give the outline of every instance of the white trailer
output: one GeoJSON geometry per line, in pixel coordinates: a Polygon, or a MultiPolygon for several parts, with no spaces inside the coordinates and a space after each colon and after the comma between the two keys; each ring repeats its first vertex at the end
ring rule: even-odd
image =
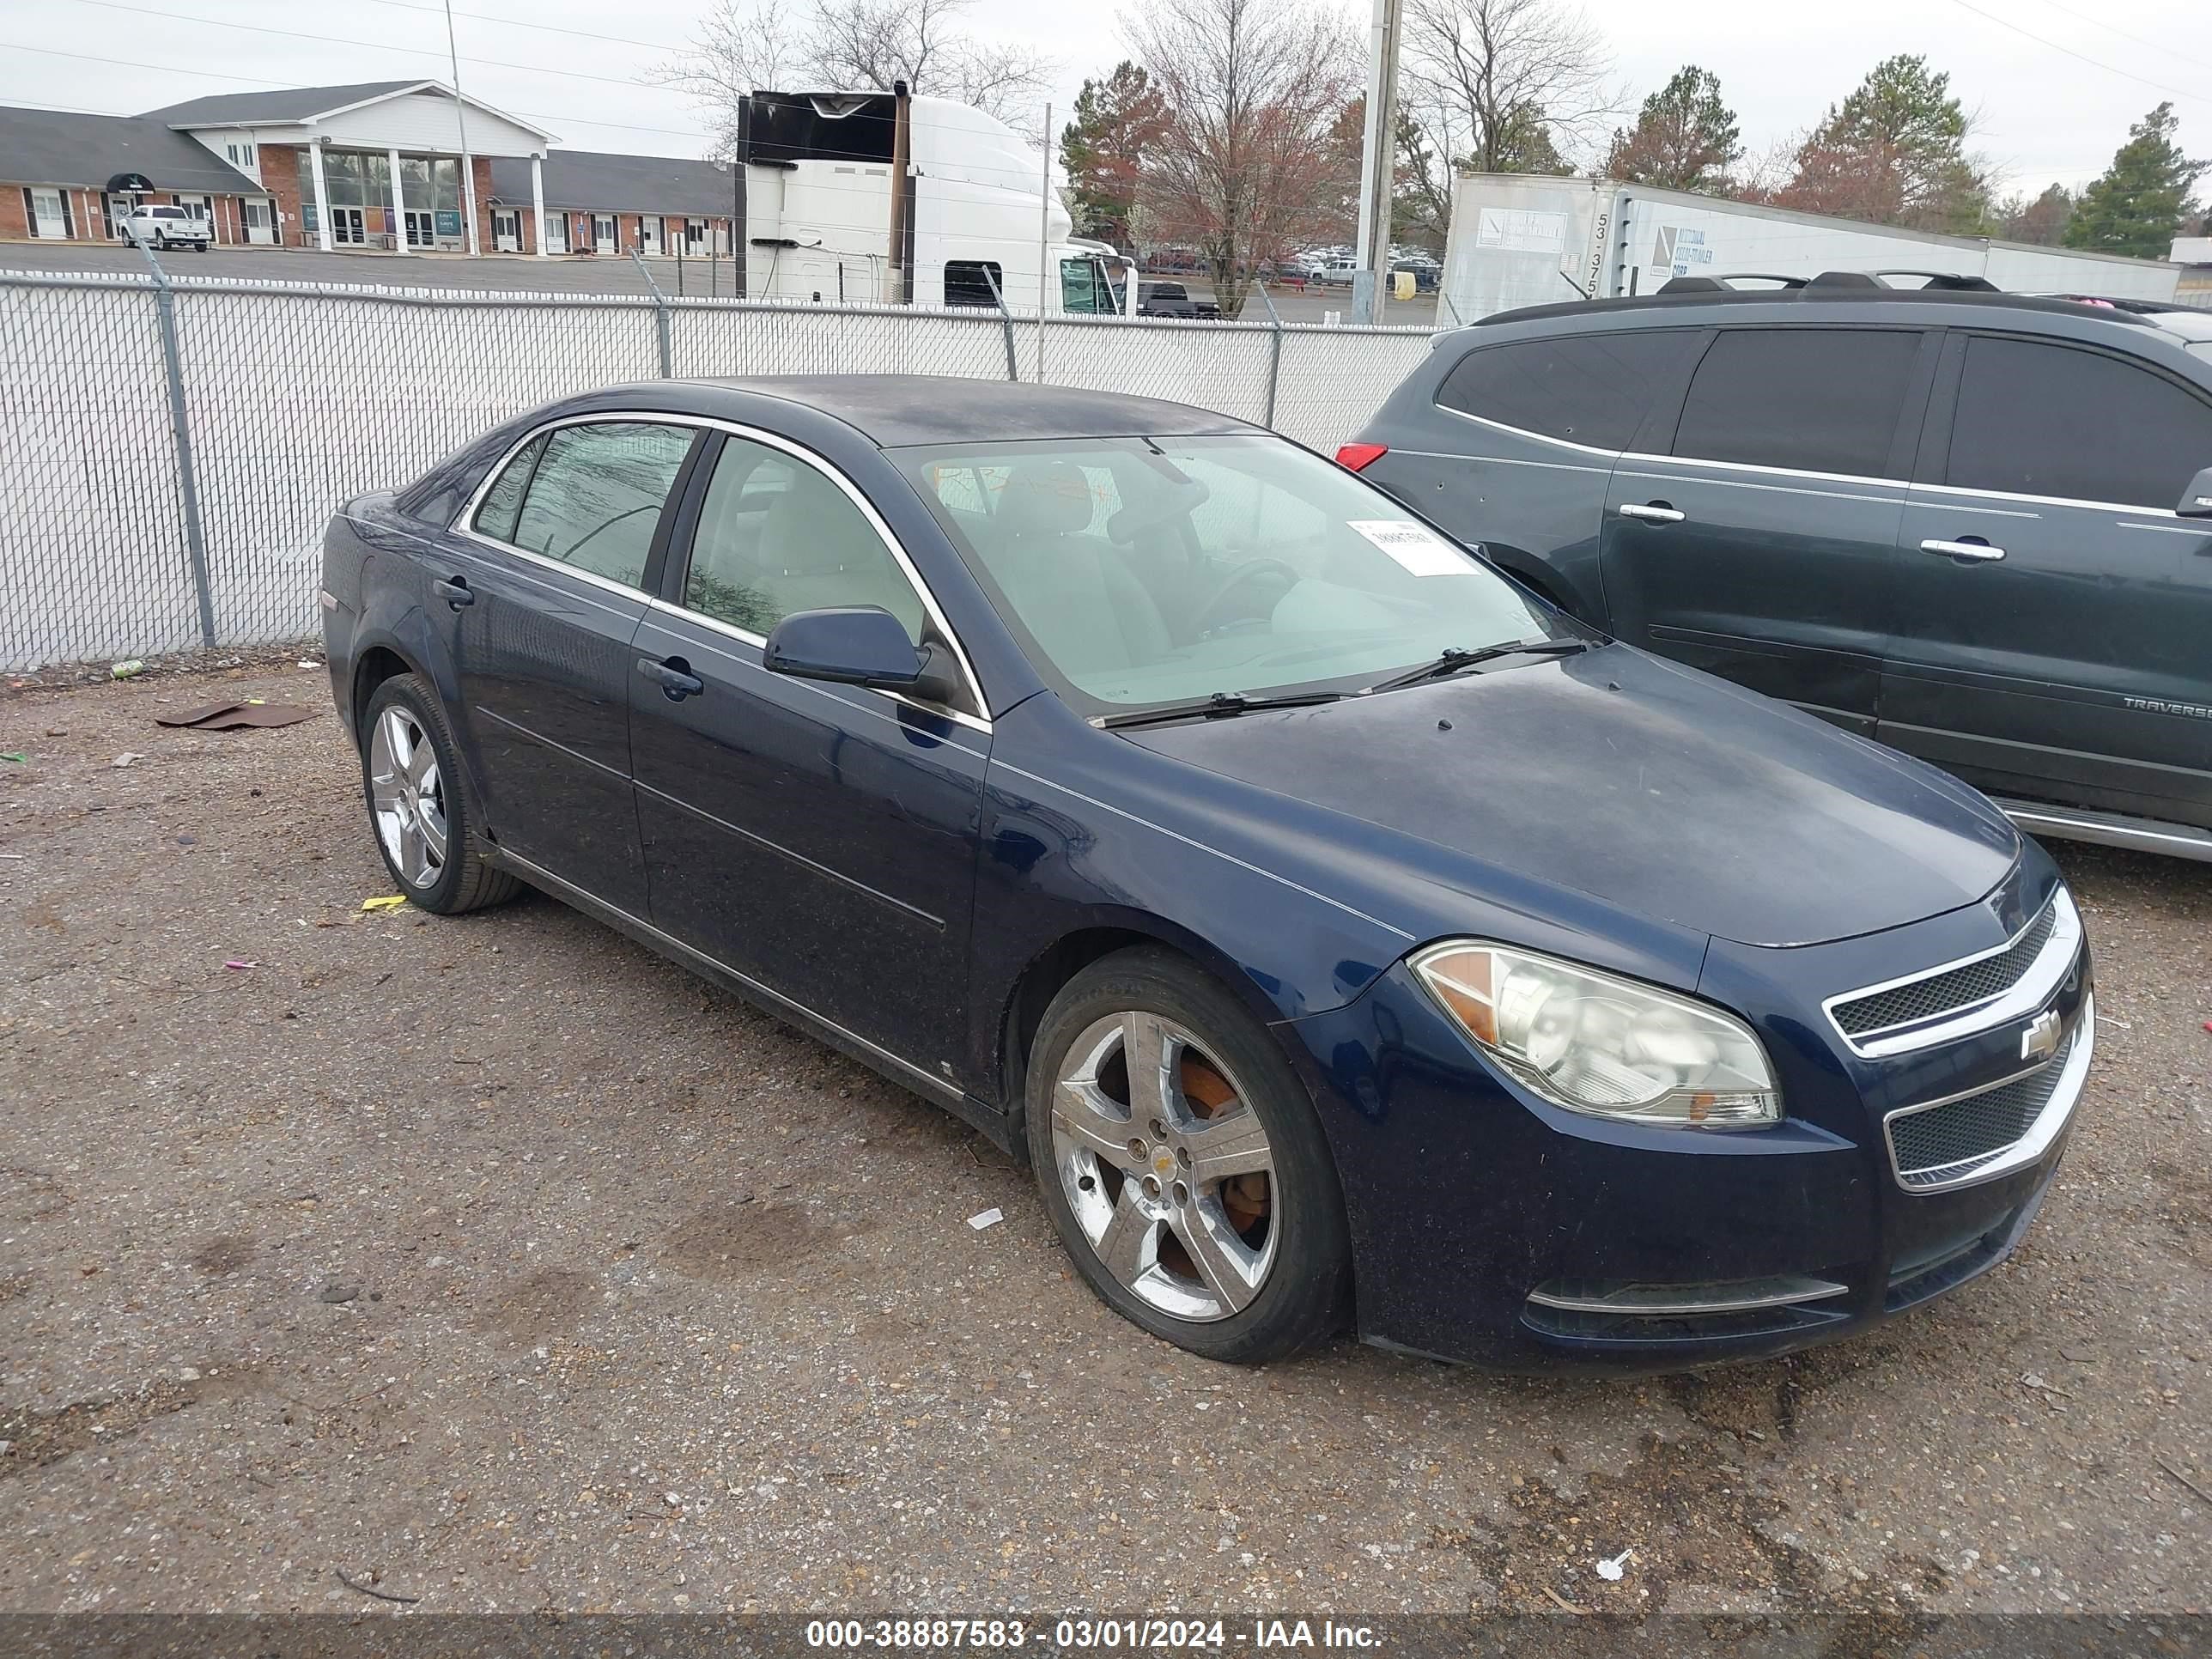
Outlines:
{"type": "Polygon", "coordinates": [[[739,231],[745,253],[745,295],[758,299],[967,306],[1030,312],[1127,314],[1133,306],[1133,266],[1097,243],[1077,241],[1041,151],[994,118],[963,103],[896,92],[752,94],[741,122],[744,179],[739,231]]]}
{"type": "Polygon", "coordinates": [[[1829,270],[1936,272],[1982,278],[2008,291],[2080,293],[2148,301],[2172,300],[2181,267],[2167,262],[1899,229],[1609,180],[1519,174],[1461,173],[1455,182],[1438,321],[1449,326],[1522,306],[1652,293],[1676,276],[1759,274],[1807,279],[1829,270]]]}

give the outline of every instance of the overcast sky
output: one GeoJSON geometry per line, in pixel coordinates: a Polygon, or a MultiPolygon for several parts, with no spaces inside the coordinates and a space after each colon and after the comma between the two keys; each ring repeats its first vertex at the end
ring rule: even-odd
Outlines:
{"type": "MultiPolygon", "coordinates": [[[[1611,43],[1617,77],[1637,100],[1686,61],[1716,70],[1754,153],[1811,124],[1881,58],[1898,52],[1926,53],[1982,121],[1974,142],[2010,189],[2083,182],[2102,170],[2132,122],[2164,98],[2174,101],[2190,153],[2212,155],[2212,40],[2205,0],[1858,0],[1847,7],[1780,6],[1765,0],[1589,0],[1585,12],[1611,43]]],[[[423,76],[447,79],[445,20],[434,0],[9,0],[0,7],[0,100],[127,113],[208,93],[423,76]]],[[[530,117],[573,148],[697,155],[705,128],[681,96],[654,85],[653,69],[691,37],[703,0],[455,0],[463,86],[493,106],[530,117]],[[613,40],[516,25],[521,18],[613,40]]],[[[1034,44],[1059,63],[1058,121],[1084,76],[1109,69],[1121,50],[1115,19],[1146,0],[1045,7],[1029,0],[973,0],[976,33],[1034,44]]],[[[1364,27],[1367,9],[1340,0],[1364,27]]]]}

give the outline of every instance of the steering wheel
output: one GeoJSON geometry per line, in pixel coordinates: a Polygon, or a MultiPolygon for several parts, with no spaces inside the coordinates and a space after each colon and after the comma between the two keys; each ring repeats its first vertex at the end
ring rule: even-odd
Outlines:
{"type": "Polygon", "coordinates": [[[1194,637],[1211,632],[1231,597],[1261,579],[1279,580],[1284,593],[1303,579],[1301,572],[1283,560],[1261,556],[1242,562],[1217,586],[1212,594],[1194,609],[1191,628],[1194,637]]]}

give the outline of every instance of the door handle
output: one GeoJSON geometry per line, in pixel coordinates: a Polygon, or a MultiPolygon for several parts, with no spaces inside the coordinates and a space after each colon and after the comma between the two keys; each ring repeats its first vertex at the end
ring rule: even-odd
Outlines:
{"type": "Polygon", "coordinates": [[[1662,525],[1683,522],[1687,515],[1662,501],[1644,504],[1625,503],[1617,507],[1619,515],[1630,520],[1662,525]]]}
{"type": "Polygon", "coordinates": [[[1990,562],[2004,560],[2006,554],[2003,549],[1992,546],[1981,538],[1970,537],[1957,540],[1949,540],[1936,538],[1924,539],[1919,544],[1920,551],[1976,562],[1990,562]]]}
{"type": "Polygon", "coordinates": [[[681,657],[661,660],[641,657],[637,661],[638,672],[659,683],[665,695],[672,702],[679,702],[689,696],[702,694],[704,689],[703,681],[689,672],[688,665],[681,657]]]}
{"type": "Polygon", "coordinates": [[[451,609],[457,612],[464,607],[474,604],[474,595],[463,577],[456,576],[447,580],[439,580],[433,582],[433,592],[446,600],[451,609]]]}

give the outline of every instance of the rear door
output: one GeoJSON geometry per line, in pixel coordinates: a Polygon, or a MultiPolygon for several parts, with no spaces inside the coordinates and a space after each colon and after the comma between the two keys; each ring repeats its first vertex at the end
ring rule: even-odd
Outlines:
{"type": "Polygon", "coordinates": [[[1873,730],[1891,605],[1891,574],[1909,471],[1934,371],[1935,346],[1923,332],[1911,328],[1787,325],[1722,329],[1696,368],[1668,445],[1623,456],[1612,471],[1600,559],[1612,628],[1623,637],[1863,732],[1873,730]]]}
{"type": "Polygon", "coordinates": [[[833,605],[878,605],[897,617],[917,643],[951,635],[887,528],[854,487],[825,463],[777,438],[732,433],[720,438],[665,585],[669,601],[653,608],[629,655],[640,819],[656,927],[942,1082],[960,1066],[969,933],[988,731],[969,682],[963,709],[939,708],[888,693],[769,673],[761,662],[765,634],[786,614],[833,605]]]}
{"type": "Polygon", "coordinates": [[[561,423],[532,437],[506,463],[446,543],[443,567],[431,568],[433,615],[448,631],[459,684],[461,734],[500,843],[531,863],[637,916],[646,914],[647,896],[632,793],[629,709],[636,635],[661,556],[661,520],[697,434],[696,428],[645,419],[599,418],[561,423]]]}
{"type": "Polygon", "coordinates": [[[2142,359],[2082,343],[1964,331],[1950,342],[1900,539],[1897,622],[1882,692],[1881,738],[1997,793],[2194,824],[2212,826],[2212,523],[2179,518],[2173,509],[2195,472],[2212,463],[2212,392],[2142,359]]]}

